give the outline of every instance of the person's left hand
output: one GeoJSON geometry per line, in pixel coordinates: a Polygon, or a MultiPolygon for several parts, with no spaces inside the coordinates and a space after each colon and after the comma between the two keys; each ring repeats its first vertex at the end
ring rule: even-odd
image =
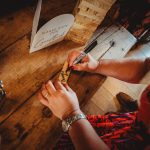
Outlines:
{"type": "Polygon", "coordinates": [[[64,119],[71,115],[71,114],[76,112],[80,112],[79,103],[77,97],[75,93],[67,84],[65,85],[61,84],[61,82],[57,81],[53,84],[50,80],[47,84],[44,84],[38,96],[41,103],[50,108],[54,115],[61,119],[64,119]]]}

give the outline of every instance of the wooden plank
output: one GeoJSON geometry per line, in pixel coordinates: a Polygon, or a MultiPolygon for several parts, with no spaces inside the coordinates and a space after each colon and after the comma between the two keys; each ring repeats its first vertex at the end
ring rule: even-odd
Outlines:
{"type": "Polygon", "coordinates": [[[126,57],[139,58],[143,58],[150,57],[150,47],[149,43],[145,44],[139,45],[138,46],[134,48],[130,51],[129,52],[126,56],[126,57]]]}
{"type": "Polygon", "coordinates": [[[98,105],[94,103],[90,100],[91,101],[88,101],[86,105],[82,108],[82,111],[86,114],[92,114],[96,115],[100,114],[104,114],[103,110],[99,107],[98,106],[98,105]]]}
{"type": "Polygon", "coordinates": [[[32,54],[29,54],[29,41],[28,36],[25,36],[25,37],[21,39],[13,45],[4,51],[0,54],[0,79],[3,80],[6,92],[7,92],[6,100],[5,104],[3,108],[0,112],[0,122],[1,122],[7,118],[15,109],[35,92],[42,84],[44,82],[57,73],[61,68],[63,63],[66,58],[68,53],[71,49],[75,48],[79,49],[77,44],[67,41],[63,41],[63,42],[45,49],[45,50],[40,51],[32,54]]]}
{"type": "MultiPolygon", "coordinates": [[[[104,59],[116,59],[124,57],[126,54],[134,44],[135,44],[136,40],[125,28],[114,25],[110,27],[98,38],[98,45],[91,53],[94,57],[98,59],[100,55],[102,55],[110,46],[110,41],[112,41],[112,39],[115,43],[114,47],[110,48],[108,52],[101,58],[104,59]],[[99,56],[97,54],[98,52],[99,56]]],[[[116,100],[115,95],[117,94],[116,92],[112,94],[112,90],[116,87],[113,86],[114,82],[113,83],[109,82],[109,77],[104,83],[97,91],[92,98],[91,101],[96,105],[102,110],[103,110],[103,113],[110,112],[112,111],[115,112],[118,110],[119,110],[119,105],[117,101],[116,100]],[[110,88],[111,85],[112,86],[111,91],[110,88]],[[110,86],[108,85],[110,84],[110,86]]],[[[119,81],[114,84],[116,84],[120,81],[116,80],[119,81]]]]}
{"type": "MultiPolygon", "coordinates": [[[[2,148],[5,149],[32,149],[30,150],[38,149],[43,150],[41,149],[51,148],[55,144],[56,140],[60,135],[61,133],[59,121],[54,117],[49,117],[43,116],[43,106],[37,101],[37,97],[36,94],[30,98],[17,110],[0,126],[0,130],[2,137],[2,148]]],[[[102,76],[97,75],[93,75],[89,73],[81,73],[73,72],[69,80],[69,84],[74,91],[76,92],[80,102],[81,106],[84,106],[87,102],[92,96],[103,82],[105,78],[102,76]]]]}
{"type": "MultiPolygon", "coordinates": [[[[99,45],[101,43],[108,38],[113,34],[118,31],[120,27],[114,24],[105,29],[103,33],[102,33],[100,37],[98,37],[99,45]]],[[[102,27],[102,29],[103,29],[103,28],[102,27]]]]}
{"type": "Polygon", "coordinates": [[[25,0],[19,1],[21,0],[17,0],[9,1],[11,0],[6,0],[4,1],[0,1],[0,16],[6,16],[7,14],[14,13],[14,12],[29,6],[31,6],[36,5],[34,4],[38,1],[34,0],[25,0]]]}
{"type": "MultiPolygon", "coordinates": [[[[2,68],[0,74],[5,85],[6,91],[8,92],[7,97],[7,102],[1,112],[1,121],[3,121],[0,128],[2,135],[2,141],[4,149],[20,149],[24,148],[25,149],[45,149],[45,145],[52,147],[55,142],[54,142],[59,136],[61,132],[59,128],[59,121],[53,117],[49,120],[45,119],[42,114],[43,107],[38,103],[36,95],[31,96],[40,87],[42,83],[53,77],[59,70],[62,66],[62,64],[66,58],[68,51],[76,47],[75,43],[67,42],[63,42],[48,48],[42,51],[37,52],[29,55],[28,51],[29,47],[29,40],[27,36],[17,42],[0,54],[0,67],[2,68]],[[47,141],[51,138],[51,142],[47,141]],[[44,139],[42,138],[44,133],[44,139]],[[55,137],[53,142],[53,136],[55,137]],[[23,68],[26,66],[26,69],[23,68]],[[59,60],[57,59],[59,56],[59,60]]],[[[87,102],[92,96],[100,85],[101,85],[104,78],[98,75],[94,75],[86,73],[79,73],[75,72],[71,74],[69,81],[70,86],[76,91],[80,101],[82,107],[87,103],[87,102]]]]}
{"type": "Polygon", "coordinates": [[[137,84],[132,84],[128,83],[128,84],[122,81],[109,77],[104,83],[103,85],[113,96],[117,96],[115,95],[119,92],[123,92],[122,91],[128,94],[134,98],[135,99],[139,99],[141,93],[141,89],[144,89],[145,87],[145,85],[142,85],[142,88],[141,85],[137,84]]]}
{"type": "Polygon", "coordinates": [[[109,112],[116,112],[119,108],[119,106],[116,100],[115,101],[115,97],[103,86],[101,86],[96,92],[92,98],[91,101],[101,109],[103,110],[103,114],[109,112]]]}
{"type": "Polygon", "coordinates": [[[58,79],[61,83],[66,84],[69,78],[71,71],[69,68],[69,65],[67,60],[66,60],[59,75],[58,79]]]}
{"type": "Polygon", "coordinates": [[[84,45],[85,44],[86,44],[93,34],[93,33],[103,20],[105,17],[108,11],[111,7],[114,4],[115,0],[95,0],[91,1],[85,0],[79,0],[74,10],[75,22],[68,33],[66,38],[73,41],[84,45]]]}
{"type": "MultiPolygon", "coordinates": [[[[33,18],[35,11],[36,4],[34,7],[30,6],[17,11],[16,12],[0,18],[0,34],[0,51],[1,51],[28,33],[31,32],[33,18]]],[[[50,0],[46,0],[44,1],[43,2],[41,16],[40,20],[40,24],[46,23],[48,21],[54,17],[61,14],[66,13],[71,13],[76,3],[76,0],[68,0],[62,1],[58,0],[54,0],[48,1],[50,0]]]]}
{"type": "Polygon", "coordinates": [[[102,59],[104,59],[121,58],[125,56],[130,49],[136,42],[136,38],[129,33],[124,27],[121,27],[114,25],[110,27],[98,38],[98,44],[90,53],[94,58],[98,60],[100,57],[101,55],[102,59]],[[113,41],[115,43],[113,47],[110,48],[110,41],[113,41]],[[102,58],[102,56],[104,53],[105,55],[102,58]],[[96,54],[98,53],[99,55],[96,54]],[[106,51],[106,55],[105,53],[106,51]]]}

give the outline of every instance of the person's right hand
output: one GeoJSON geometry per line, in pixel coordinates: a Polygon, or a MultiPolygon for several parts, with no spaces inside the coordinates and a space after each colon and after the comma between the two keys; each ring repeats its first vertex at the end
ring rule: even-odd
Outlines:
{"type": "Polygon", "coordinates": [[[73,61],[81,54],[79,53],[83,53],[79,51],[73,51],[68,55],[68,59],[69,67],[74,70],[80,71],[95,72],[95,71],[97,68],[99,63],[89,54],[88,54],[82,59],[81,63],[80,63],[73,65],[73,61]]]}

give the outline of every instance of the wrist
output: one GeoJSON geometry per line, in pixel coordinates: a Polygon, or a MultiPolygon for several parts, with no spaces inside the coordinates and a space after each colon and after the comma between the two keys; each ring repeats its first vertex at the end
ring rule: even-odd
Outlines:
{"type": "Polygon", "coordinates": [[[74,123],[75,125],[75,122],[79,122],[79,120],[81,120],[85,119],[83,120],[87,119],[85,115],[80,111],[82,110],[77,110],[75,111],[71,114],[64,120],[62,120],[62,128],[64,132],[68,132],[70,128],[71,128],[74,123]]]}
{"type": "Polygon", "coordinates": [[[62,117],[62,120],[64,120],[75,115],[77,115],[83,113],[80,109],[76,109],[65,113],[62,117]]]}
{"type": "Polygon", "coordinates": [[[94,73],[98,73],[99,68],[100,64],[100,61],[97,61],[97,65],[93,72],[94,73]]]}

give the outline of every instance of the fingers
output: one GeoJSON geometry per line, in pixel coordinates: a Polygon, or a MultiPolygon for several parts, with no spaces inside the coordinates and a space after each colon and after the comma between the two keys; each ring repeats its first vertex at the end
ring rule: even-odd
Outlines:
{"type": "Polygon", "coordinates": [[[89,55],[87,54],[82,60],[81,62],[84,63],[84,62],[88,62],[89,60],[89,55]]]}
{"type": "Polygon", "coordinates": [[[46,99],[49,99],[50,98],[50,94],[45,85],[43,85],[41,91],[42,96],[46,99]]]}
{"type": "Polygon", "coordinates": [[[51,95],[55,94],[53,93],[56,92],[56,89],[51,81],[48,81],[46,85],[46,88],[51,95]]]}
{"type": "Polygon", "coordinates": [[[73,66],[73,70],[82,71],[87,71],[88,65],[88,63],[86,62],[78,64],[77,64],[73,66]]]}
{"type": "Polygon", "coordinates": [[[61,90],[66,91],[66,89],[61,82],[57,81],[56,82],[55,80],[54,85],[56,89],[57,90],[61,90]]]}
{"type": "Polygon", "coordinates": [[[72,51],[68,56],[68,61],[69,67],[73,65],[74,60],[79,56],[81,52],[79,51],[72,51]]]}
{"type": "Polygon", "coordinates": [[[68,90],[66,91],[75,92],[67,85],[69,84],[64,84],[64,87],[68,90]]]}
{"type": "Polygon", "coordinates": [[[89,54],[88,54],[82,59],[81,63],[73,65],[74,60],[83,52],[76,51],[74,51],[70,53],[68,57],[68,62],[70,67],[71,65],[71,69],[79,71],[87,71],[88,65],[88,63],[90,59],[91,58],[89,54]]]}
{"type": "Polygon", "coordinates": [[[38,98],[42,104],[48,107],[49,105],[48,101],[44,98],[42,94],[39,92],[38,94],[38,98]]]}

